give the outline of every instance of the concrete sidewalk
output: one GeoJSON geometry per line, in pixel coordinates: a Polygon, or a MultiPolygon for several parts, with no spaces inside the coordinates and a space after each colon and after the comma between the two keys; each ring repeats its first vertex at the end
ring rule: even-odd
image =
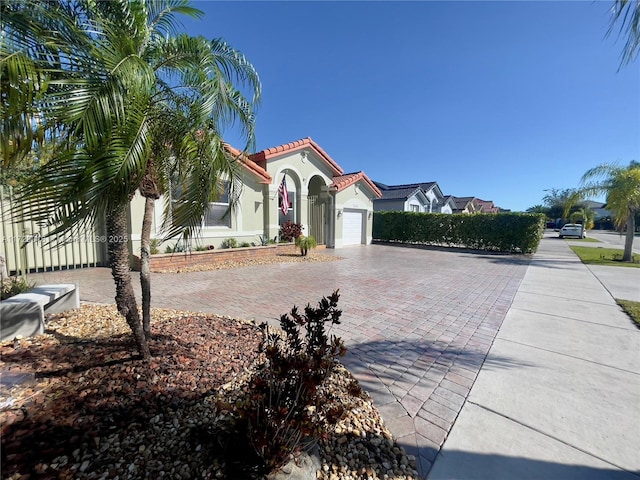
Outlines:
{"type": "Polygon", "coordinates": [[[616,304],[608,290],[563,242],[545,238],[533,259],[468,397],[428,476],[429,480],[458,479],[581,479],[640,479],[640,332],[616,304]],[[506,369],[492,368],[491,359],[498,357],[510,357],[515,367],[506,369]]]}

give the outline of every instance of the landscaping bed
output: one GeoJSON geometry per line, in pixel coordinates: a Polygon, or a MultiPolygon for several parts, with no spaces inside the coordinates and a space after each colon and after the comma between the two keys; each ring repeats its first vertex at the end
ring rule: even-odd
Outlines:
{"type": "MultiPolygon", "coordinates": [[[[0,344],[2,383],[0,393],[0,422],[2,426],[2,478],[66,478],[70,479],[119,478],[179,479],[198,478],[263,478],[250,447],[240,431],[221,435],[217,428],[221,421],[230,426],[219,407],[222,402],[243,402],[252,395],[243,388],[252,369],[262,359],[259,349],[262,334],[255,324],[213,315],[157,309],[152,310],[151,363],[145,364],[138,357],[126,323],[116,312],[115,306],[83,305],[80,310],[50,317],[45,335],[0,344]]],[[[396,444],[367,395],[339,363],[320,390],[327,404],[339,406],[346,414],[335,423],[324,422],[318,448],[321,464],[317,479],[369,478],[407,479],[416,478],[415,461],[396,444]]]]}
{"type": "MultiPolygon", "coordinates": [[[[213,270],[218,269],[234,268],[238,266],[288,262],[299,262],[330,261],[340,259],[337,257],[320,253],[310,254],[304,257],[293,243],[251,247],[244,247],[204,251],[180,252],[165,254],[155,254],[150,256],[150,271],[156,273],[174,273],[213,270]]],[[[134,255],[132,267],[134,271],[140,271],[140,258],[134,255]]],[[[317,247],[321,252],[327,246],[321,245],[317,247]]]]}

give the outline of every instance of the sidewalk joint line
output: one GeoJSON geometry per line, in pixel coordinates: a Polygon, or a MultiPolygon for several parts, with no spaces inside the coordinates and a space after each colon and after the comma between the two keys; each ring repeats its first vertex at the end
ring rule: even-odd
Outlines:
{"type": "MultiPolygon", "coordinates": [[[[578,319],[570,317],[562,316],[557,314],[542,312],[521,308],[513,308],[513,310],[541,315],[549,316],[559,318],[565,320],[569,320],[574,321],[611,328],[617,329],[625,331],[634,331],[637,329],[630,324],[630,327],[624,327],[612,325],[605,324],[583,319],[578,319]]],[[[615,308],[620,309],[620,306],[611,306],[611,308],[615,308]]]]}
{"type": "MultiPolygon", "coordinates": [[[[519,289],[517,293],[525,293],[531,295],[538,295],[542,297],[548,297],[557,298],[573,302],[585,303],[598,305],[611,306],[610,304],[601,302],[597,302],[586,300],[581,300],[569,298],[565,296],[556,295],[539,293],[540,292],[527,291],[525,286],[523,289],[519,289]]],[[[610,293],[607,289],[607,293],[611,294],[610,293]]]]}
{"type": "Polygon", "coordinates": [[[548,438],[550,438],[567,446],[575,450],[577,450],[589,456],[597,459],[620,470],[631,474],[638,477],[638,473],[624,468],[614,463],[588,451],[580,447],[571,444],[555,436],[508,416],[490,408],[477,403],[473,401],[467,400],[469,403],[489,412],[499,416],[519,425],[536,432],[548,438]]]}
{"type": "Polygon", "coordinates": [[[636,372],[613,366],[594,361],[568,354],[536,346],[505,338],[501,338],[501,340],[532,348],[567,357],[605,367],[628,373],[635,375],[640,375],[640,372],[636,372]]]}

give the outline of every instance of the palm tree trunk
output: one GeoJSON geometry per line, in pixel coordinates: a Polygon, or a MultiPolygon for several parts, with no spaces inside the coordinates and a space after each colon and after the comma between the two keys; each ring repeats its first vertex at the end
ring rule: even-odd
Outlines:
{"type": "Polygon", "coordinates": [[[626,224],[627,228],[626,232],[624,252],[622,261],[626,262],[632,262],[633,256],[632,248],[635,232],[635,212],[632,210],[630,210],[628,216],[626,224]]]}
{"type": "Polygon", "coordinates": [[[107,241],[109,257],[109,263],[116,288],[116,303],[119,313],[124,316],[131,329],[139,351],[145,361],[150,359],[149,347],[143,332],[131,279],[129,266],[128,235],[126,213],[127,203],[115,206],[107,215],[107,241]]]}
{"type": "Polygon", "coordinates": [[[140,279],[142,294],[142,321],[143,329],[146,339],[149,340],[151,336],[150,325],[151,284],[150,269],[150,238],[155,199],[148,197],[145,200],[145,207],[141,233],[141,258],[140,279]]]}

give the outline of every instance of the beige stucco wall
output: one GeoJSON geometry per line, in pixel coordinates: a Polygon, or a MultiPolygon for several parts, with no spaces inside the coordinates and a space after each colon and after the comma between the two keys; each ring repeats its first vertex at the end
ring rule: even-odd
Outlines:
{"type": "MultiPolygon", "coordinates": [[[[213,245],[216,249],[220,248],[225,239],[234,238],[238,244],[245,242],[251,244],[260,244],[259,236],[264,234],[263,223],[263,215],[264,193],[267,186],[259,183],[260,178],[243,170],[240,177],[243,184],[239,202],[235,210],[231,212],[231,227],[203,227],[198,236],[191,241],[191,248],[194,249],[199,246],[213,245]]],[[[137,193],[131,203],[130,213],[131,229],[131,251],[135,256],[140,254],[140,237],[144,207],[144,198],[137,193]]],[[[163,197],[155,202],[154,221],[152,225],[151,238],[162,238],[161,230],[165,198],[163,197]]],[[[164,252],[167,246],[173,247],[179,239],[175,238],[163,242],[159,248],[160,252],[164,252]]]]}
{"type": "Polygon", "coordinates": [[[280,215],[278,205],[278,188],[285,173],[289,196],[295,195],[293,221],[302,225],[304,234],[308,233],[308,208],[307,197],[309,193],[309,183],[314,176],[320,177],[326,186],[332,183],[332,172],[324,161],[312,149],[283,154],[279,157],[269,159],[267,163],[267,169],[273,180],[268,187],[268,209],[265,209],[265,221],[270,239],[278,235],[280,215]]]}
{"type": "MultiPolygon", "coordinates": [[[[290,198],[293,200],[293,209],[287,218],[302,225],[304,235],[309,233],[308,200],[311,185],[312,193],[326,197],[325,214],[329,224],[325,229],[325,244],[329,247],[339,248],[343,246],[342,238],[343,234],[342,217],[337,215],[338,210],[353,209],[364,211],[365,231],[365,243],[370,244],[372,237],[372,218],[374,194],[365,182],[360,181],[339,192],[330,191],[329,187],[333,182],[333,171],[322,157],[309,147],[308,149],[285,153],[267,161],[267,170],[273,179],[270,184],[261,184],[258,177],[247,171],[243,172],[242,180],[244,184],[238,207],[231,215],[231,227],[213,227],[203,228],[199,237],[192,244],[192,249],[199,245],[212,245],[218,249],[226,238],[235,238],[239,245],[243,242],[259,244],[259,235],[265,235],[270,239],[276,238],[279,233],[281,217],[278,188],[285,173],[290,198]]],[[[138,256],[140,249],[140,232],[144,207],[144,199],[137,195],[133,200],[131,211],[132,233],[132,252],[138,256]]],[[[155,220],[152,229],[152,239],[160,236],[159,228],[162,221],[162,199],[156,202],[155,220]]],[[[176,244],[177,239],[165,242],[159,249],[162,253],[167,245],[172,246],[176,244]]]]}
{"type": "Polygon", "coordinates": [[[336,213],[334,213],[335,217],[335,248],[340,248],[344,245],[342,241],[343,235],[343,215],[338,216],[338,212],[346,209],[365,210],[364,218],[365,244],[370,244],[372,240],[373,206],[373,194],[369,189],[364,182],[360,181],[355,184],[348,187],[341,191],[336,193],[335,202],[336,213]]]}

